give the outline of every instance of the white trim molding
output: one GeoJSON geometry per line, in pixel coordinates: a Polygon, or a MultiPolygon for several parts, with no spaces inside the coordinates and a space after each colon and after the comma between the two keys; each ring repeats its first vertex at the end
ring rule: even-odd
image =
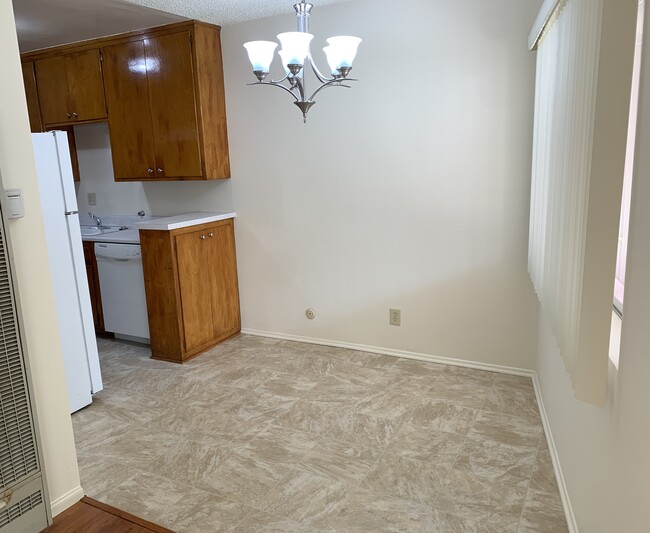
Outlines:
{"type": "Polygon", "coordinates": [[[533,380],[533,384],[537,400],[541,418],[549,449],[562,502],[565,512],[568,527],[570,533],[579,533],[575,516],[572,507],[566,483],[561,466],[558,452],[556,448],[542,395],[537,373],[534,371],[533,380]]]}
{"type": "Polygon", "coordinates": [[[553,16],[558,6],[562,0],[545,0],[541,7],[537,17],[529,34],[528,41],[529,50],[535,50],[542,35],[549,22],[553,16]]]}
{"type": "Polygon", "coordinates": [[[360,344],[354,343],[287,334],[263,331],[243,328],[240,333],[251,335],[298,342],[318,345],[329,346],[391,356],[462,367],[514,375],[530,377],[534,376],[534,370],[476,362],[467,360],[436,356],[415,352],[360,344]]]}
{"type": "Polygon", "coordinates": [[[550,453],[558,486],[570,533],[579,533],[575,517],[572,508],[566,484],[541,393],[537,373],[533,370],[476,362],[421,353],[353,343],[288,334],[263,331],[244,328],[240,331],[243,334],[318,345],[335,347],[391,356],[449,365],[527,377],[532,379],[540,414],[550,453]]]}
{"type": "Polygon", "coordinates": [[[51,502],[52,517],[55,517],[79,501],[84,497],[85,493],[82,487],[79,485],[51,502]]]}

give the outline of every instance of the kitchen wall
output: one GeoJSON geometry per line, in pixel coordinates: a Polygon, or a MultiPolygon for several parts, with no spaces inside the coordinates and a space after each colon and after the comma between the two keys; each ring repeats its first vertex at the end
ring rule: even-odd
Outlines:
{"type": "Polygon", "coordinates": [[[113,176],[108,125],[104,123],[75,126],[75,137],[78,153],[81,181],[77,185],[77,195],[80,213],[91,211],[95,213],[135,215],[138,211],[143,210],[148,214],[163,215],[171,215],[194,211],[232,211],[232,186],[230,180],[215,182],[161,182],[153,183],[127,182],[115,183],[113,176]],[[87,193],[95,193],[97,206],[89,206],[87,193]]]}
{"type": "MultiPolygon", "coordinates": [[[[625,305],[618,371],[610,364],[610,380],[607,402],[603,407],[590,405],[575,399],[571,384],[549,326],[540,319],[537,370],[543,398],[579,530],[588,533],[608,533],[612,532],[643,533],[650,531],[650,507],[647,502],[650,492],[650,389],[650,358],[647,353],[650,342],[650,284],[647,279],[650,268],[650,247],[647,230],[650,225],[650,89],[650,40],[647,36],[643,45],[640,98],[626,277],[625,305]]],[[[650,11],[645,10],[645,28],[650,28],[650,11]]]]}
{"type": "Polygon", "coordinates": [[[327,65],[321,49],[330,35],[351,34],[363,37],[353,75],[361,80],[350,89],[332,89],[319,93],[306,125],[288,95],[277,89],[244,86],[254,80],[242,43],[257,39],[273,39],[280,32],[294,29],[295,19],[290,15],[223,28],[223,40],[232,167],[243,326],[254,330],[334,340],[516,367],[533,368],[538,312],[527,272],[528,219],[535,56],[526,50],[527,35],[541,2],[512,0],[415,0],[404,5],[387,0],[356,0],[332,6],[314,8],[312,17],[313,53],[320,66],[327,65]],[[402,309],[402,327],[389,326],[390,307],[402,309]],[[309,322],[304,315],[307,307],[314,307],[317,319],[309,322]]]}
{"type": "Polygon", "coordinates": [[[355,0],[344,4],[314,8],[311,31],[317,35],[312,48],[319,64],[325,68],[324,38],[341,33],[364,37],[353,74],[361,80],[351,89],[332,89],[319,94],[306,125],[286,94],[271,88],[245,87],[254,79],[242,43],[257,39],[274,39],[277,33],[295,29],[295,16],[289,15],[225,27],[222,33],[233,180],[223,183],[113,183],[106,125],[76,127],[82,179],[78,196],[81,211],[133,214],[140,209],[158,215],[200,210],[235,210],[243,326],[255,330],[333,340],[516,367],[533,368],[538,311],[527,273],[528,215],[535,56],[526,50],[527,35],[541,1],[497,0],[415,0],[404,9],[387,0],[355,0]],[[389,307],[402,309],[402,327],[388,326],[389,307]],[[97,207],[87,206],[87,192],[97,194],[97,207]],[[316,320],[308,321],[304,313],[309,306],[316,310],[316,320]]]}
{"type": "Polygon", "coordinates": [[[29,357],[41,439],[44,451],[44,464],[50,500],[54,503],[54,513],[60,512],[83,496],[79,480],[66,385],[54,299],[52,280],[50,274],[30,132],[11,0],[0,0],[0,70],[3,74],[3,82],[0,86],[0,164],[3,187],[22,187],[26,217],[8,222],[7,227],[13,249],[16,275],[22,307],[22,322],[25,334],[24,340],[29,357]]]}

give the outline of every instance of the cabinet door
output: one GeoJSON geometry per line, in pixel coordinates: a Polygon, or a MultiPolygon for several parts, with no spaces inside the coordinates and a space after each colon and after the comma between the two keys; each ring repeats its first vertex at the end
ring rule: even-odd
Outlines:
{"type": "Polygon", "coordinates": [[[36,73],[36,78],[38,89],[38,96],[43,124],[52,124],[70,122],[72,119],[72,104],[69,93],[65,56],[58,56],[40,60],[34,62],[36,73]]]}
{"type": "Polygon", "coordinates": [[[148,91],[144,46],[143,40],[103,48],[103,70],[107,103],[110,110],[108,120],[115,180],[155,178],[155,158],[148,91]]]}
{"type": "Polygon", "coordinates": [[[59,124],[106,119],[106,106],[105,102],[99,49],[85,51],[43,59],[35,62],[37,85],[42,118],[44,124],[59,124]]]}
{"type": "Polygon", "coordinates": [[[73,53],[66,56],[67,86],[68,84],[72,106],[73,120],[80,121],[96,120],[106,118],[106,107],[101,69],[100,49],[95,49],[82,52],[73,53]]]}
{"type": "Polygon", "coordinates": [[[33,62],[28,62],[26,63],[22,63],[22,71],[29,117],[31,132],[35,133],[43,131],[43,125],[41,119],[41,114],[39,105],[37,88],[33,62]]]}
{"type": "Polygon", "coordinates": [[[175,237],[183,326],[185,341],[185,351],[189,352],[211,341],[214,337],[214,330],[212,318],[211,284],[210,271],[207,264],[209,256],[209,245],[204,231],[189,232],[175,237]]]}
{"type": "Polygon", "coordinates": [[[156,170],[159,178],[171,177],[198,177],[202,175],[199,137],[191,47],[189,31],[177,33],[149,39],[146,45],[146,64],[151,112],[156,158],[156,170]]]}
{"type": "Polygon", "coordinates": [[[240,327],[240,310],[234,234],[232,222],[207,229],[210,257],[206,266],[210,270],[212,281],[212,313],[216,337],[240,327]]]}

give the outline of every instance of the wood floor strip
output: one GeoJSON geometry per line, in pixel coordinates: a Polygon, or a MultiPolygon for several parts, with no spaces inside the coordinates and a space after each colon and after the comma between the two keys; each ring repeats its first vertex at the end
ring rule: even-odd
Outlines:
{"type": "Polygon", "coordinates": [[[173,531],[145,520],[126,512],[85,496],[82,500],[62,513],[54,519],[54,523],[41,533],[77,533],[81,532],[88,533],[174,533],[173,531]]]}

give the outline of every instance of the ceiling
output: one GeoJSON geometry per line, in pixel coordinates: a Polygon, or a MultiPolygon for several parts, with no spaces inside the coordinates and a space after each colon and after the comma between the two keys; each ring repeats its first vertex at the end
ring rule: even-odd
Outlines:
{"type": "MultiPolygon", "coordinates": [[[[229,24],[281,14],[294,13],[292,6],[297,0],[13,0],[19,43],[21,52],[139,29],[174,22],[188,18],[192,18],[221,25],[229,24]]],[[[317,6],[341,2],[347,0],[310,0],[317,6]]]]}
{"type": "MultiPolygon", "coordinates": [[[[301,0],[128,0],[129,2],[153,8],[221,25],[229,24],[283,14],[295,14],[292,5],[301,0]]],[[[316,7],[329,4],[344,2],[349,0],[309,0],[316,7]]]]}
{"type": "Polygon", "coordinates": [[[20,52],[134,30],[183,20],[184,17],[128,3],[121,0],[13,0],[20,52]]]}

